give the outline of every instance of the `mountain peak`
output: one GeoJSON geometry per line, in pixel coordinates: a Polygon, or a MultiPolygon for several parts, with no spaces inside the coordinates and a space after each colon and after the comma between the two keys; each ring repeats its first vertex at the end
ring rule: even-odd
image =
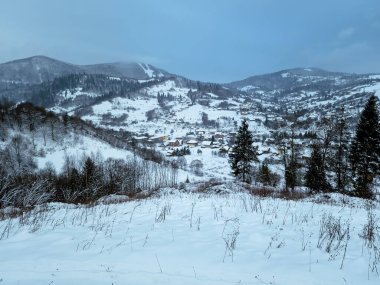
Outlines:
{"type": "Polygon", "coordinates": [[[25,63],[29,62],[33,63],[38,62],[60,62],[65,63],[47,56],[41,55],[36,55],[34,56],[28,57],[14,60],[3,63],[4,64],[10,64],[25,63]]]}
{"type": "Polygon", "coordinates": [[[122,62],[106,63],[87,65],[77,65],[65,62],[42,55],[37,55],[31,57],[15,60],[0,64],[0,82],[14,82],[28,84],[38,84],[46,81],[50,81],[57,77],[64,76],[70,74],[84,73],[95,74],[101,74],[118,77],[137,79],[146,79],[171,75],[165,71],[148,64],[131,62],[122,62]]]}
{"type": "Polygon", "coordinates": [[[350,75],[349,73],[335,72],[327,71],[323,69],[319,68],[311,67],[300,67],[296,68],[286,69],[272,73],[262,75],[258,75],[252,76],[242,80],[233,82],[228,85],[239,89],[246,88],[251,86],[262,88],[265,90],[284,89],[301,85],[310,84],[314,82],[326,80],[333,77],[335,78],[350,75]]]}

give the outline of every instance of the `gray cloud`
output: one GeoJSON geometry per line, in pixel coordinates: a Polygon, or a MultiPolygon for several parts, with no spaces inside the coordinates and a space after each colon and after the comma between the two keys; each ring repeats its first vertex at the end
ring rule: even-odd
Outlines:
{"type": "Polygon", "coordinates": [[[248,1],[242,0],[184,0],[180,1],[162,0],[111,0],[107,1],[75,0],[56,1],[46,0],[3,0],[0,12],[0,62],[40,54],[79,64],[83,64],[112,61],[143,61],[194,79],[222,82],[235,80],[255,74],[265,73],[298,66],[314,66],[328,69],[355,72],[372,72],[379,71],[380,61],[377,50],[380,50],[380,40],[378,36],[380,27],[380,2],[376,0],[339,0],[335,1],[261,0],[248,1]]]}
{"type": "Polygon", "coordinates": [[[347,27],[349,28],[344,29],[338,34],[338,38],[342,40],[352,37],[356,31],[356,29],[352,27],[347,27]]]}

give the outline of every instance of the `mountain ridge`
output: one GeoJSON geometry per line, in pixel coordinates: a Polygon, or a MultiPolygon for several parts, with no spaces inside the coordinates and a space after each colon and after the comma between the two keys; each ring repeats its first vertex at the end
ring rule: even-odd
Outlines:
{"type": "MultiPolygon", "coordinates": [[[[0,64],[0,82],[14,82],[30,84],[37,84],[46,81],[50,81],[55,78],[73,73],[104,74],[109,76],[122,77],[134,79],[148,79],[154,77],[174,76],[186,78],[185,77],[165,70],[146,63],[127,61],[123,61],[105,62],[89,64],[75,64],[43,55],[37,55],[33,56],[9,61],[0,64]],[[38,73],[40,70],[40,74],[32,74],[30,69],[34,69],[38,73]],[[52,68],[47,68],[46,65],[52,65],[52,68]],[[24,69],[31,68],[28,70],[24,69]]],[[[273,81],[275,76],[280,80],[289,82],[289,77],[294,79],[295,76],[329,77],[334,76],[366,76],[378,73],[356,73],[332,71],[317,67],[296,67],[294,68],[284,69],[277,71],[249,76],[240,80],[217,84],[235,88],[240,88],[249,85],[272,89],[279,88],[268,83],[268,77],[273,81]],[[263,83],[264,78],[267,82],[263,83]],[[291,76],[284,76],[288,74],[291,76]]],[[[206,79],[201,82],[208,82],[206,79]]],[[[195,82],[200,80],[191,80],[195,82]]],[[[289,86],[286,84],[285,89],[289,86]]]]}
{"type": "Polygon", "coordinates": [[[0,82],[8,82],[22,84],[38,84],[46,81],[50,81],[56,78],[70,74],[88,73],[89,74],[102,74],[117,77],[122,77],[140,80],[150,79],[156,77],[161,77],[170,75],[167,71],[157,68],[150,64],[133,62],[118,62],[104,63],[85,65],[78,65],[41,55],[34,56],[10,61],[0,64],[0,82]]]}
{"type": "Polygon", "coordinates": [[[38,56],[0,64],[0,97],[15,103],[27,101],[63,113],[75,113],[79,116],[98,122],[123,126],[126,120],[130,122],[150,123],[156,119],[165,119],[169,116],[186,121],[188,116],[194,121],[200,118],[199,113],[206,112],[214,113],[214,119],[218,119],[217,113],[224,118],[226,112],[232,117],[231,111],[246,115],[247,109],[281,116],[291,113],[314,112],[320,114],[334,111],[335,106],[346,106],[354,116],[357,109],[363,106],[365,98],[372,92],[380,96],[380,75],[367,75],[328,71],[318,68],[295,68],[278,71],[270,74],[258,75],[227,84],[210,83],[191,80],[179,75],[172,74],[144,63],[125,64],[121,63],[106,63],[78,66],[63,62],[43,56],[38,56]],[[29,78],[41,83],[17,83],[18,76],[29,78]],[[13,67],[7,76],[10,82],[4,81],[1,72],[9,66],[13,67]],[[116,113],[123,115],[123,119],[119,119],[114,110],[118,110],[116,113]],[[25,65],[27,71],[18,72],[25,65]],[[125,76],[135,74],[133,78],[125,76]],[[12,78],[12,72],[17,73],[12,78]]]}
{"type": "Polygon", "coordinates": [[[311,67],[306,68],[302,67],[286,69],[270,73],[259,75],[250,76],[244,79],[228,83],[227,86],[239,89],[249,86],[257,88],[262,88],[266,90],[281,89],[286,89],[291,87],[303,85],[312,83],[316,81],[328,80],[332,78],[354,77],[365,76],[361,74],[357,74],[341,72],[329,71],[325,70],[321,68],[311,67]]]}

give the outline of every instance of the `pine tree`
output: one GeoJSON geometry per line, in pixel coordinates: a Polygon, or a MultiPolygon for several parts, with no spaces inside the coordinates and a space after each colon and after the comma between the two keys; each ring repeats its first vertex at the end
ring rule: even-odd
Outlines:
{"type": "Polygon", "coordinates": [[[331,169],[334,174],[333,179],[335,183],[335,190],[339,192],[346,192],[350,180],[349,177],[349,148],[350,134],[348,130],[346,118],[344,116],[344,109],[342,109],[338,120],[335,124],[334,128],[335,138],[335,148],[332,155],[331,160],[331,169]]]}
{"type": "Polygon", "coordinates": [[[96,168],[95,164],[91,158],[89,156],[85,161],[83,169],[83,173],[84,185],[87,189],[93,181],[95,174],[95,168],[96,168]]]}
{"type": "Polygon", "coordinates": [[[267,163],[265,162],[261,165],[260,165],[257,176],[257,181],[266,185],[270,184],[271,178],[271,173],[267,163]]]}
{"type": "Polygon", "coordinates": [[[238,131],[235,141],[235,143],[229,156],[232,170],[233,174],[244,182],[249,183],[251,182],[251,178],[252,162],[258,161],[257,156],[257,149],[253,145],[253,138],[252,134],[249,130],[247,121],[244,119],[238,131]]]}
{"type": "Polygon", "coordinates": [[[322,163],[325,170],[329,169],[330,167],[329,163],[331,162],[330,159],[332,155],[332,148],[331,146],[335,135],[334,128],[334,124],[332,119],[328,118],[323,118],[321,121],[320,131],[321,139],[320,151],[322,156],[322,163]]]}
{"type": "Polygon", "coordinates": [[[280,176],[277,174],[271,171],[269,167],[268,168],[268,164],[265,160],[260,166],[257,172],[256,177],[256,181],[261,183],[264,185],[269,185],[275,187],[280,180],[280,176]]]}
{"type": "MultiPolygon", "coordinates": [[[[293,128],[291,132],[290,138],[288,142],[281,146],[283,154],[283,158],[285,173],[285,189],[288,190],[289,188],[294,191],[299,179],[299,171],[300,165],[299,160],[300,150],[300,146],[296,144],[295,139],[295,133],[293,128]]],[[[288,135],[286,133],[285,137],[288,135]]]]}
{"type": "Polygon", "coordinates": [[[350,157],[355,190],[357,195],[364,198],[373,198],[372,183],[374,178],[379,174],[380,168],[380,133],[379,116],[377,108],[377,99],[373,94],[369,99],[362,112],[359,121],[356,131],[356,134],[352,143],[350,157]]]}
{"type": "Polygon", "coordinates": [[[308,168],[305,177],[306,182],[305,185],[309,188],[311,192],[327,192],[330,188],[327,182],[325,170],[323,164],[323,156],[321,152],[320,147],[315,143],[312,148],[312,152],[310,160],[308,162],[308,168]]]}

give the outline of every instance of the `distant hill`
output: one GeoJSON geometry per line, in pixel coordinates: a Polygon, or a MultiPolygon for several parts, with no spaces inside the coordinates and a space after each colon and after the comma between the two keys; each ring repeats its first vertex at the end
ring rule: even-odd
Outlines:
{"type": "Polygon", "coordinates": [[[304,86],[305,85],[323,81],[334,80],[337,78],[350,77],[357,77],[357,75],[347,73],[333,72],[327,71],[317,68],[296,68],[292,69],[284,70],[273,73],[261,75],[252,76],[242,80],[233,82],[226,85],[239,89],[243,89],[258,88],[267,90],[282,89],[286,89],[294,87],[304,86]]]}
{"type": "Polygon", "coordinates": [[[89,74],[100,74],[117,77],[140,79],[146,79],[164,76],[169,74],[165,71],[148,64],[131,62],[120,62],[89,65],[75,65],[44,56],[35,56],[27,58],[16,60],[0,64],[0,83],[4,84],[8,83],[19,84],[36,84],[52,80],[58,77],[70,74],[88,73],[89,74]]]}
{"type": "Polygon", "coordinates": [[[153,132],[167,134],[167,129],[172,129],[174,124],[184,124],[184,127],[204,125],[217,127],[233,132],[235,124],[247,115],[251,121],[266,121],[268,128],[285,127],[286,123],[298,121],[307,124],[307,129],[313,130],[315,122],[324,117],[332,117],[344,107],[353,127],[356,122],[356,117],[370,95],[375,94],[380,97],[380,75],[372,74],[354,74],[328,71],[317,68],[295,68],[262,75],[252,76],[242,80],[226,84],[209,83],[191,80],[179,75],[172,74],[150,65],[141,63],[108,63],[89,65],[76,65],[41,56],[28,58],[0,64],[0,97],[16,103],[27,101],[46,108],[57,113],[75,115],[92,122],[96,125],[117,130],[122,129],[144,134],[153,132]]]}

